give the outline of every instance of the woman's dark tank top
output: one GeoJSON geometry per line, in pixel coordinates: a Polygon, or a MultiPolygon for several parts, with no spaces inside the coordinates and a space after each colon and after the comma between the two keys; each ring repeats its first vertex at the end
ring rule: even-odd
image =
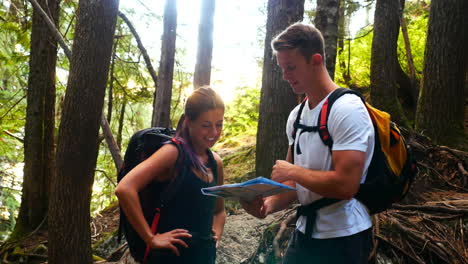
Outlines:
{"type": "Polygon", "coordinates": [[[186,170],[186,175],[183,175],[183,179],[177,192],[174,197],[165,207],[161,209],[161,216],[157,232],[162,233],[180,228],[188,230],[194,237],[201,239],[209,239],[212,237],[211,232],[212,228],[215,202],[216,198],[212,196],[203,195],[201,191],[202,188],[210,187],[216,185],[217,179],[217,166],[211,151],[207,149],[208,159],[207,167],[211,170],[213,177],[212,181],[208,183],[200,178],[190,169],[186,170]]]}

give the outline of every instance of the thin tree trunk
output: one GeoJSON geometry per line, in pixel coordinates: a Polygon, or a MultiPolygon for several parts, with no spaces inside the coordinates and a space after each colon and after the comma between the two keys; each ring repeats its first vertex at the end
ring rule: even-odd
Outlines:
{"type": "Polygon", "coordinates": [[[117,136],[116,143],[119,150],[121,150],[122,136],[122,132],[123,130],[125,113],[127,102],[127,98],[124,96],[120,113],[119,119],[119,123],[117,136]]]}
{"type": "Polygon", "coordinates": [[[64,101],[62,117],[59,129],[57,152],[57,168],[56,175],[51,184],[51,194],[49,208],[49,230],[48,263],[55,264],[63,263],[78,264],[88,264],[93,263],[91,252],[90,209],[91,194],[97,155],[99,126],[102,116],[102,112],[112,50],[112,41],[115,29],[118,9],[118,0],[80,0],[77,13],[77,21],[73,46],[73,55],[70,62],[70,73],[64,101]]]}
{"type": "Polygon", "coordinates": [[[118,44],[118,39],[115,39],[114,42],[113,46],[113,50],[111,60],[110,72],[109,77],[109,81],[108,98],[107,117],[107,122],[110,124],[112,116],[113,104],[113,88],[114,76],[115,60],[116,52],[116,48],[118,44]]]}
{"type": "Polygon", "coordinates": [[[270,177],[273,164],[278,159],[284,159],[287,152],[288,145],[287,138],[285,134],[285,127],[289,113],[297,103],[297,98],[292,91],[288,83],[283,80],[281,70],[277,65],[276,58],[273,54],[271,46],[271,39],[292,24],[303,19],[304,9],[304,0],[268,0],[268,13],[264,55],[263,71],[257,135],[256,156],[256,176],[270,177]]]}
{"type": "Polygon", "coordinates": [[[164,31],[162,39],[161,56],[159,68],[159,78],[157,87],[155,93],[153,107],[153,112],[151,125],[153,126],[167,127],[171,127],[170,110],[172,94],[173,75],[174,67],[175,48],[177,23],[177,0],[166,0],[164,15],[164,31]]]}
{"type": "Polygon", "coordinates": [[[466,143],[466,136],[464,132],[464,120],[466,95],[464,91],[465,83],[465,75],[467,70],[468,22],[467,16],[468,10],[468,0],[432,0],[429,18],[424,62],[422,86],[416,116],[416,129],[429,137],[436,143],[456,146],[460,143],[466,143]]]}
{"type": "Polygon", "coordinates": [[[115,142],[112,132],[105,116],[103,115],[102,114],[101,123],[107,123],[107,125],[103,126],[102,125],[103,134],[106,140],[106,142],[108,142],[108,146],[112,157],[115,162],[116,160],[116,165],[117,171],[121,168],[123,163],[122,159],[120,155],[116,155],[116,153],[121,153],[119,144],[115,142]]]}
{"type": "MultiPolygon", "coordinates": [[[[20,236],[37,228],[47,216],[49,195],[49,183],[54,171],[54,130],[55,124],[54,120],[55,114],[55,70],[57,54],[57,43],[52,33],[38,12],[34,10],[31,36],[30,67],[28,82],[27,101],[27,108],[24,145],[24,172],[21,205],[15,229],[14,236],[20,236]]],[[[59,16],[59,1],[53,0],[46,1],[42,0],[39,4],[48,10],[52,18],[53,23],[58,24],[59,16]]],[[[41,229],[46,229],[46,225],[42,225],[41,229]]]]}
{"type": "Polygon", "coordinates": [[[409,38],[407,28],[406,20],[404,17],[403,12],[401,12],[400,21],[403,36],[405,45],[406,55],[408,66],[409,71],[409,75],[411,82],[411,93],[412,99],[415,105],[417,104],[418,94],[419,89],[416,75],[415,70],[414,62],[412,52],[409,38]]]}
{"type": "Polygon", "coordinates": [[[347,0],[340,0],[339,16],[338,23],[338,39],[337,52],[338,54],[340,71],[342,72],[342,77],[344,82],[348,87],[350,84],[350,77],[347,72],[347,66],[349,67],[350,66],[346,64],[344,51],[345,45],[345,39],[349,32],[348,26],[349,24],[348,19],[345,15],[345,7],[346,9],[345,1],[347,0]]]}
{"type": "Polygon", "coordinates": [[[317,5],[316,16],[314,22],[317,28],[322,32],[325,42],[325,50],[326,64],[327,70],[331,78],[334,79],[335,65],[336,60],[338,28],[339,15],[340,5],[340,0],[317,0],[317,5]]]}
{"type": "Polygon", "coordinates": [[[213,44],[213,23],[215,8],[215,0],[202,0],[200,16],[199,30],[197,59],[195,68],[193,85],[195,89],[201,86],[210,84],[211,71],[211,67],[213,44]]]}

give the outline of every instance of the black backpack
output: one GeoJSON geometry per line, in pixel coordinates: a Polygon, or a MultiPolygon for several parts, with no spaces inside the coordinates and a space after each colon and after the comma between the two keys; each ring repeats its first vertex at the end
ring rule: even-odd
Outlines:
{"type": "MultiPolygon", "coordinates": [[[[298,114],[294,123],[293,138],[295,140],[304,132],[314,132],[318,133],[323,143],[328,146],[331,153],[333,143],[333,139],[329,133],[327,124],[329,115],[334,102],[339,98],[345,94],[354,94],[360,97],[364,104],[371,118],[374,127],[375,137],[374,151],[365,182],[361,184],[358,193],[354,196],[369,209],[370,214],[375,214],[383,211],[390,207],[392,203],[401,201],[407,194],[418,172],[414,158],[410,147],[406,142],[398,126],[390,120],[390,115],[369,105],[360,94],[353,90],[344,88],[338,88],[327,98],[322,107],[317,122],[317,126],[307,126],[299,123],[300,117],[305,104],[307,100],[304,100],[299,109],[298,114]],[[297,129],[301,129],[300,134],[296,135],[297,129]]],[[[322,198],[307,205],[298,207],[297,216],[303,215],[307,216],[306,233],[310,234],[318,210],[342,200],[331,198],[322,198]]],[[[297,154],[302,154],[298,143],[295,150],[297,154]]]]}
{"type": "MultiPolygon", "coordinates": [[[[130,140],[124,157],[124,161],[122,167],[118,173],[118,183],[132,169],[150,156],[166,143],[169,142],[178,148],[179,154],[176,165],[179,170],[178,177],[175,177],[171,182],[164,184],[162,183],[152,182],[139,192],[139,198],[144,216],[153,233],[157,233],[156,232],[160,209],[166,205],[175,195],[184,175],[188,167],[185,163],[185,155],[179,141],[173,138],[175,131],[171,129],[158,127],[154,127],[141,130],[135,133],[130,140]]],[[[128,221],[121,207],[120,209],[120,219],[118,235],[119,243],[123,231],[131,254],[134,259],[140,262],[145,262],[149,249],[128,221]]]]}

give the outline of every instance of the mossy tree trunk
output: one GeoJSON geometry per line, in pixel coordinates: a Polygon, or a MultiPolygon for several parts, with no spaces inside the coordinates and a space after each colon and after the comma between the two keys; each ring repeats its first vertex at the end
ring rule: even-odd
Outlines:
{"type": "Polygon", "coordinates": [[[91,252],[90,209],[90,203],[98,146],[98,135],[112,50],[112,42],[116,23],[119,0],[80,0],[78,6],[76,27],[70,64],[70,71],[59,131],[56,160],[57,168],[56,175],[51,184],[48,224],[49,224],[48,264],[88,264],[93,263],[91,252]]]}
{"type": "Polygon", "coordinates": [[[399,24],[400,0],[377,0],[375,9],[374,22],[374,31],[372,44],[370,77],[371,89],[371,101],[374,106],[389,113],[392,117],[392,119],[401,125],[409,126],[400,103],[397,96],[397,66],[397,42],[399,31],[399,24]]]}
{"type": "Polygon", "coordinates": [[[197,58],[195,67],[193,85],[195,89],[201,86],[210,84],[211,72],[211,68],[213,45],[213,29],[214,27],[213,22],[215,10],[215,0],[203,0],[201,5],[200,20],[198,34],[198,43],[197,58]]]}
{"type": "MultiPolygon", "coordinates": [[[[54,170],[54,158],[55,94],[55,72],[57,53],[57,42],[37,10],[33,10],[33,15],[31,37],[31,42],[27,98],[27,106],[24,147],[24,172],[21,204],[15,228],[12,237],[21,236],[37,228],[47,218],[50,179],[54,170]]],[[[48,11],[52,21],[57,25],[59,17],[59,0],[41,0],[37,2],[48,11]]],[[[47,225],[43,224],[40,229],[46,229],[47,225]]]]}
{"type": "Polygon", "coordinates": [[[325,45],[326,67],[329,74],[332,79],[334,79],[336,57],[337,51],[338,27],[340,17],[340,0],[317,0],[317,4],[316,15],[314,22],[316,26],[322,33],[325,41],[325,45]]]}
{"type": "Polygon", "coordinates": [[[158,75],[157,85],[154,98],[152,121],[151,126],[169,127],[171,126],[170,113],[173,79],[174,66],[177,25],[177,0],[166,0],[164,15],[164,30],[162,38],[161,51],[161,56],[158,75]]]}
{"type": "Polygon", "coordinates": [[[422,84],[416,117],[416,129],[431,138],[435,143],[456,146],[466,140],[464,132],[465,96],[465,75],[467,70],[468,38],[468,0],[433,0],[431,4],[425,53],[422,84]]]}
{"type": "Polygon", "coordinates": [[[297,99],[287,82],[282,79],[282,74],[281,70],[277,65],[276,58],[273,54],[271,46],[271,40],[279,33],[295,22],[302,20],[304,11],[304,0],[268,0],[268,6],[267,25],[265,43],[263,71],[257,135],[256,158],[256,176],[270,177],[273,164],[278,159],[284,159],[286,155],[288,146],[287,138],[285,134],[286,123],[289,113],[297,103],[297,99]]]}

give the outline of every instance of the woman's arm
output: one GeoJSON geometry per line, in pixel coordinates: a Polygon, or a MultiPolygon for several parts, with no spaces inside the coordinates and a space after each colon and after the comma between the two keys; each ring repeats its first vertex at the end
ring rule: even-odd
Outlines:
{"type": "MultiPolygon", "coordinates": [[[[225,210],[224,199],[220,198],[217,198],[216,201],[214,210],[213,225],[212,230],[213,228],[214,237],[217,242],[215,243],[217,248],[222,235],[226,218],[225,210]]],[[[224,173],[223,164],[221,158],[216,154],[214,154],[215,159],[217,163],[218,170],[217,185],[223,185],[224,183],[224,173]]]]}
{"type": "Polygon", "coordinates": [[[139,164],[126,175],[119,183],[115,190],[115,193],[119,200],[119,203],[123,210],[129,222],[142,239],[153,248],[167,248],[172,250],[178,255],[177,249],[173,244],[179,244],[187,246],[180,238],[190,236],[186,230],[175,230],[163,234],[153,235],[150,228],[145,219],[142,210],[141,204],[137,193],[154,180],[160,182],[168,180],[174,177],[175,172],[174,168],[178,155],[178,151],[176,147],[170,144],[166,144],[147,159],[139,164]]]}

